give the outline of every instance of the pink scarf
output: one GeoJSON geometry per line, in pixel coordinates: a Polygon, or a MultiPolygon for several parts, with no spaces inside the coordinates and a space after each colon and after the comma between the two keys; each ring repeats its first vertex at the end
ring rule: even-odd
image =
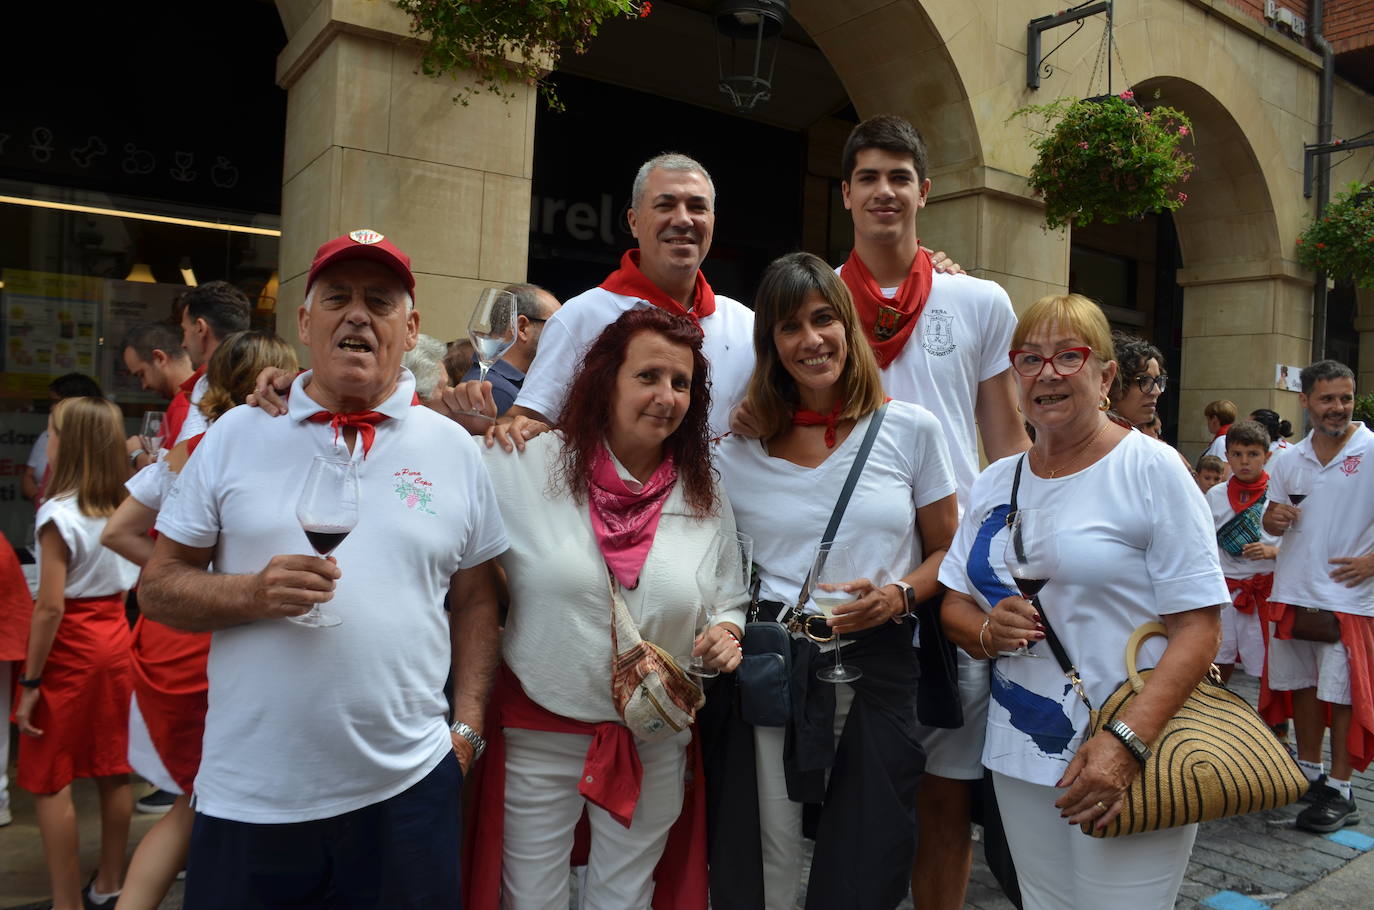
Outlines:
{"type": "Polygon", "coordinates": [[[665,500],[676,482],[677,474],[672,456],[667,455],[639,492],[632,492],[618,473],[604,446],[599,446],[594,458],[588,490],[591,524],[604,559],[619,583],[626,588],[635,588],[655,535],[665,500]]]}

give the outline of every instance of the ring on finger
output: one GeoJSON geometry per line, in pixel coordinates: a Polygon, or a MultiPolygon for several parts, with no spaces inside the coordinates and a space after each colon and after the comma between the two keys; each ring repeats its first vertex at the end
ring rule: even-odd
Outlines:
{"type": "Polygon", "coordinates": [[[1094,804],[1099,808],[1105,812],[1109,809],[1103,802],[1099,800],[1094,804]]]}

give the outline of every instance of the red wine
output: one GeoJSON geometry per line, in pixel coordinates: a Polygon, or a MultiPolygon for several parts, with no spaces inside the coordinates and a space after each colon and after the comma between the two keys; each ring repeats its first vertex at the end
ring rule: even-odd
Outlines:
{"type": "Polygon", "coordinates": [[[1291,493],[1290,492],[1289,497],[1293,505],[1300,505],[1302,501],[1306,498],[1307,494],[1291,493]]]}
{"type": "Polygon", "coordinates": [[[332,552],[349,534],[352,529],[328,528],[321,528],[317,529],[305,529],[305,534],[314,548],[321,556],[325,556],[332,552]]]}
{"type": "Polygon", "coordinates": [[[1023,597],[1030,599],[1034,597],[1047,583],[1049,579],[1032,579],[1016,577],[1015,582],[1023,597]]]}

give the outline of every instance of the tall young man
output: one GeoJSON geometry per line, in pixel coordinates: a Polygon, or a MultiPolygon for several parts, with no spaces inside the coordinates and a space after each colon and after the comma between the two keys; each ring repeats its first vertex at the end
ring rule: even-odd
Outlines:
{"type": "Polygon", "coordinates": [[[180,432],[173,442],[183,441],[206,431],[207,423],[197,407],[207,388],[204,371],[210,357],[228,335],[249,329],[251,306],[245,294],[235,286],[223,281],[211,281],[200,285],[182,294],[182,345],[196,371],[182,384],[182,390],[188,393],[190,407],[180,432]]]}
{"type": "Polygon", "coordinates": [[[1354,375],[1346,365],[1327,359],[1302,369],[1300,403],[1307,411],[1313,428],[1306,438],[1273,460],[1268,490],[1270,501],[1263,519],[1264,530],[1283,538],[1276,565],[1272,601],[1281,611],[1269,652],[1269,685],[1273,691],[1291,691],[1299,765],[1313,785],[1303,800],[1311,804],[1296,817],[1299,829],[1327,833],[1361,821],[1350,783],[1352,770],[1364,770],[1374,757],[1374,553],[1374,432],[1352,420],[1355,395],[1354,375]],[[1331,767],[1327,776],[1321,756],[1328,711],[1331,736],[1331,767]]]}
{"type": "MultiPolygon", "coordinates": [[[[856,126],[845,145],[842,161],[844,203],[854,222],[854,248],[839,272],[851,292],[879,362],[888,395],[929,408],[944,426],[962,505],[979,470],[978,434],[990,462],[1028,449],[1007,354],[1016,319],[1007,293],[992,281],[937,272],[919,242],[916,222],[931,189],[925,144],[917,129],[900,117],[881,114],[856,126]]],[[[920,735],[928,756],[918,801],[918,848],[912,875],[913,901],[924,910],[962,908],[972,857],[970,816],[973,781],[983,778],[981,759],[988,695],[987,670],[960,654],[960,678],[965,726],[954,731],[922,726],[920,735]]]]}

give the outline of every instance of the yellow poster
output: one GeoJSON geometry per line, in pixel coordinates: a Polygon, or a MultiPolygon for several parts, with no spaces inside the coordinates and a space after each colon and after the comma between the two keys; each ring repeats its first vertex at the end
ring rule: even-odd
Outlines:
{"type": "Polygon", "coordinates": [[[13,397],[45,397],[47,384],[58,375],[79,371],[95,378],[98,368],[100,304],[104,297],[104,281],[98,278],[22,270],[5,269],[0,275],[3,279],[4,341],[4,370],[0,385],[0,394],[13,397]]]}

